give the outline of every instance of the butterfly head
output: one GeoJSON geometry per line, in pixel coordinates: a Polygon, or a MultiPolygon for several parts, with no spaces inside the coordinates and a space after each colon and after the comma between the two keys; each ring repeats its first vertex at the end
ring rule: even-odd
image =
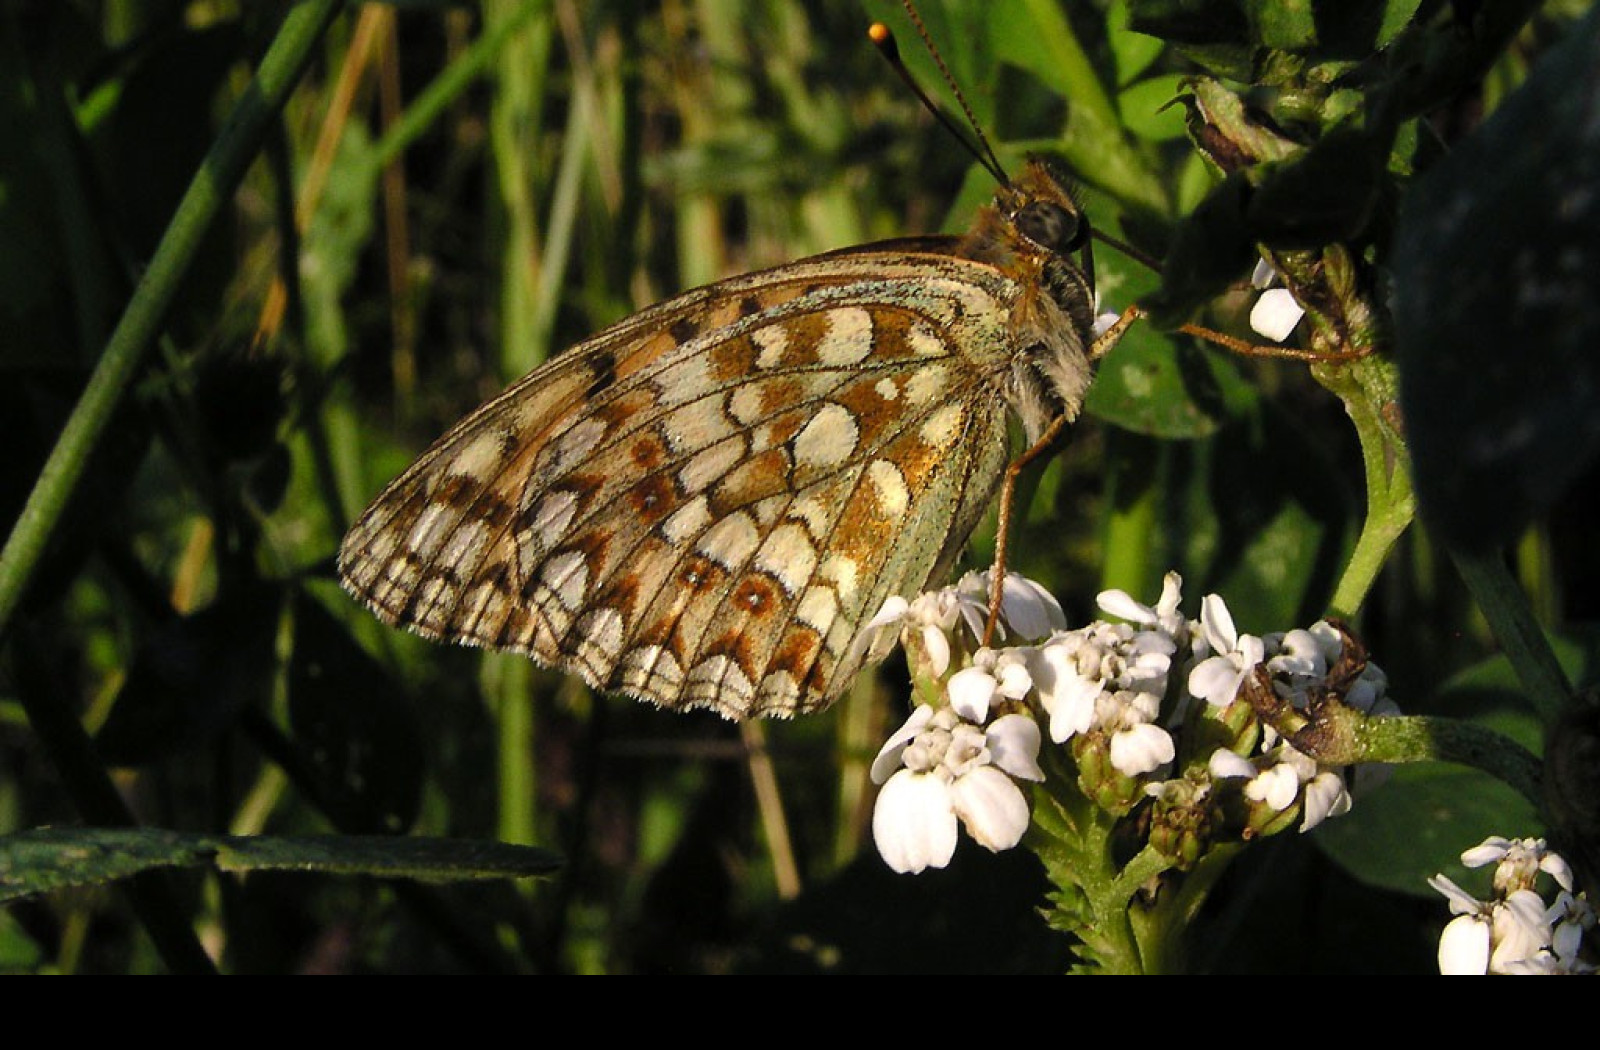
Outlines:
{"type": "Polygon", "coordinates": [[[1011,325],[1019,349],[1012,363],[1007,396],[1032,440],[1057,416],[1076,417],[1091,378],[1088,349],[1092,341],[1094,298],[1090,226],[1066,179],[1042,157],[1030,157],[1020,174],[999,187],[993,205],[983,209],[961,248],[970,257],[991,263],[1016,282],[1019,292],[1012,310],[1011,325]]]}

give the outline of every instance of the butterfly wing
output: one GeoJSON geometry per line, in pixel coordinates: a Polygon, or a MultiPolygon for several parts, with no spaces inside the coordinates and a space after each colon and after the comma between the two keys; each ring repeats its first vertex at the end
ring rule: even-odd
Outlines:
{"type": "Polygon", "coordinates": [[[1007,461],[1006,372],[1018,349],[1010,316],[1021,290],[996,267],[954,255],[954,241],[931,239],[849,250],[707,286],[635,315],[547,363],[457,424],[376,499],[347,535],[338,556],[343,583],[386,621],[434,638],[523,652],[543,663],[576,672],[596,688],[620,691],[672,708],[708,707],[728,717],[793,714],[823,708],[844,689],[862,659],[850,642],[889,595],[915,593],[950,566],[983,513],[1007,461]]]}

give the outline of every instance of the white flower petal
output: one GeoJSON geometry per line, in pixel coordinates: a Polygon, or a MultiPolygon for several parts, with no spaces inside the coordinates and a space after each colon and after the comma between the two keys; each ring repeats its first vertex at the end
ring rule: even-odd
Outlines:
{"type": "Polygon", "coordinates": [[[1448,924],[1441,935],[1438,953],[1439,972],[1444,975],[1482,975],[1487,972],[1490,950],[1490,930],[1488,924],[1475,915],[1462,914],[1448,924]]]}
{"type": "Polygon", "coordinates": [[[1491,836],[1477,846],[1464,851],[1461,855],[1461,863],[1468,868],[1475,868],[1498,862],[1506,855],[1512,845],[1510,840],[1500,836],[1491,836]]]}
{"type": "Polygon", "coordinates": [[[1244,792],[1247,798],[1264,802],[1274,811],[1281,812],[1293,804],[1299,795],[1300,782],[1293,768],[1280,763],[1262,772],[1247,785],[1244,792]]]}
{"type": "Polygon", "coordinates": [[[1236,654],[1239,666],[1242,671],[1248,671],[1260,664],[1265,658],[1264,646],[1262,640],[1258,637],[1246,634],[1239,638],[1236,649],[1236,654]]]}
{"type": "Polygon", "coordinates": [[[1571,892],[1574,882],[1573,873],[1567,861],[1559,853],[1547,852],[1540,858],[1539,867],[1553,878],[1563,890],[1571,892]]]}
{"type": "Polygon", "coordinates": [[[981,724],[987,719],[989,707],[996,692],[997,682],[993,675],[977,667],[968,667],[952,675],[948,681],[946,690],[954,710],[963,718],[971,722],[981,724]]]}
{"type": "Polygon", "coordinates": [[[1181,600],[1182,577],[1177,571],[1169,571],[1164,575],[1162,593],[1157,603],[1156,610],[1158,617],[1163,618],[1171,617],[1176,614],[1181,600]]]}
{"type": "Polygon", "coordinates": [[[1061,743],[1078,734],[1085,732],[1093,725],[1096,702],[1104,690],[1100,683],[1074,676],[1059,683],[1061,687],[1043,701],[1045,708],[1050,717],[1049,733],[1053,742],[1061,743]]]}
{"type": "Polygon", "coordinates": [[[951,789],[952,807],[974,840],[992,851],[1012,848],[1020,841],[1030,821],[1026,799],[1013,781],[1003,773],[990,765],[973,770],[956,780],[951,789]]]}
{"type": "Polygon", "coordinates": [[[1252,308],[1249,321],[1251,328],[1265,338],[1274,342],[1281,342],[1291,334],[1304,315],[1305,311],[1287,288],[1270,288],[1261,293],[1252,308]]]}
{"type": "Polygon", "coordinates": [[[1201,623],[1204,635],[1211,648],[1219,654],[1231,652],[1237,644],[1238,637],[1233,620],[1224,600],[1217,594],[1209,594],[1202,599],[1201,623]]]}
{"type": "Polygon", "coordinates": [[[1175,748],[1171,735],[1158,726],[1145,723],[1113,734],[1110,746],[1110,757],[1113,766],[1128,777],[1137,776],[1151,771],[1172,760],[1175,754],[1175,748]]]}
{"type": "Polygon", "coordinates": [[[1314,677],[1323,677],[1327,670],[1320,647],[1314,636],[1304,629],[1295,629],[1284,634],[1277,642],[1277,651],[1269,663],[1269,669],[1276,673],[1314,677]]]}
{"type": "Polygon", "coordinates": [[[1226,657],[1212,656],[1202,661],[1191,670],[1187,683],[1188,690],[1193,696],[1203,699],[1212,706],[1224,707],[1231,703],[1236,696],[1241,679],[1238,669],[1226,657]]]}
{"type": "Polygon", "coordinates": [[[1064,629],[1066,625],[1065,617],[1058,602],[1043,586],[1019,574],[1007,573],[1002,584],[1002,611],[1005,619],[1018,635],[1029,640],[1044,638],[1056,629],[1064,629]]]}
{"type": "Polygon", "coordinates": [[[1481,902],[1444,875],[1439,874],[1427,880],[1428,884],[1447,898],[1452,913],[1460,915],[1474,915],[1479,913],[1483,906],[1481,902]]]}
{"type": "Polygon", "coordinates": [[[907,599],[898,595],[893,595],[886,599],[878,611],[867,624],[865,630],[871,630],[902,622],[909,609],[909,603],[907,599]]]}
{"type": "Polygon", "coordinates": [[[999,680],[998,692],[1010,699],[1022,699],[1033,687],[1032,679],[1025,664],[1020,662],[1004,662],[996,668],[999,680]]]}
{"type": "Polygon", "coordinates": [[[944,675],[949,666],[951,653],[949,640],[943,630],[936,626],[928,625],[922,628],[922,643],[929,660],[929,668],[936,677],[944,675]]]}
{"type": "Polygon", "coordinates": [[[1238,778],[1254,778],[1258,772],[1254,764],[1244,757],[1226,748],[1217,748],[1208,759],[1208,771],[1214,779],[1238,778]]]}
{"type": "Polygon", "coordinates": [[[1317,775],[1305,785],[1304,816],[1301,832],[1309,831],[1327,818],[1342,815],[1350,810],[1352,802],[1342,777],[1337,773],[1330,770],[1317,775]]]}
{"type": "Polygon", "coordinates": [[[883,784],[901,765],[903,751],[930,721],[935,713],[935,708],[925,704],[918,706],[907,720],[889,739],[880,750],[871,767],[870,776],[874,783],[883,784]]]}
{"type": "Polygon", "coordinates": [[[1132,598],[1127,592],[1117,589],[1102,591],[1096,598],[1098,607],[1105,613],[1131,622],[1143,624],[1154,624],[1157,619],[1155,611],[1132,598]]]}
{"type": "Polygon", "coordinates": [[[1492,938],[1493,946],[1489,965],[1491,971],[1502,972],[1509,964],[1533,958],[1550,943],[1550,929],[1546,919],[1544,902],[1536,892],[1526,889],[1513,891],[1502,904],[1494,909],[1492,938]]]}
{"type": "Polygon", "coordinates": [[[1044,774],[1038,763],[1042,735],[1037,724],[1032,718],[1022,714],[1010,714],[1001,717],[987,727],[986,735],[991,761],[997,768],[1014,777],[1035,781],[1044,781],[1044,774]]]}
{"type": "Polygon", "coordinates": [[[916,873],[931,867],[942,868],[949,863],[956,845],[957,822],[948,785],[939,777],[902,770],[891,778],[880,791],[874,807],[873,824],[874,841],[885,862],[898,873],[916,873]]]}

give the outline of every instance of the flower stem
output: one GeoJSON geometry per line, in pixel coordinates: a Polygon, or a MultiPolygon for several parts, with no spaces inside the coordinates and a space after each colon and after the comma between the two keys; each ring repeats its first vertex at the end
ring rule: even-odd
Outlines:
{"type": "Polygon", "coordinates": [[[1317,380],[1341,398],[1354,426],[1362,451],[1367,499],[1367,512],[1363,528],[1330,604],[1329,614],[1341,618],[1352,618],[1364,600],[1393,547],[1415,516],[1415,504],[1409,453],[1396,420],[1397,376],[1393,364],[1375,354],[1351,362],[1314,365],[1312,371],[1317,380]]]}
{"type": "Polygon", "coordinates": [[[1452,762],[1483,770],[1512,787],[1537,806],[1542,804],[1541,760],[1516,742],[1482,725],[1452,718],[1431,716],[1363,717],[1356,735],[1356,747],[1363,762],[1405,763],[1427,761],[1452,762]]]}

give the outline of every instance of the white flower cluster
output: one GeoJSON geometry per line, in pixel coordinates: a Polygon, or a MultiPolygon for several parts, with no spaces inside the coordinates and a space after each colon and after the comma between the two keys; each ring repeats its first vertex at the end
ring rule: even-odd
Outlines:
{"type": "MultiPolygon", "coordinates": [[[[1227,610],[1215,596],[1209,596],[1202,608],[1203,635],[1215,655],[1197,663],[1188,680],[1190,692],[1218,706],[1231,702],[1245,676],[1258,664],[1265,663],[1276,695],[1299,709],[1307,708],[1314,689],[1322,685],[1344,650],[1341,634],[1324,620],[1307,629],[1269,635],[1262,639],[1237,635],[1227,610]]],[[[1284,740],[1269,726],[1265,726],[1258,754],[1250,758],[1222,748],[1212,753],[1207,767],[1214,779],[1247,778],[1244,797],[1282,813],[1298,801],[1303,805],[1302,833],[1328,818],[1349,812],[1353,802],[1342,770],[1322,766],[1284,740]]],[[[1355,682],[1341,698],[1344,704],[1367,714],[1399,714],[1399,707],[1385,695],[1388,679],[1377,665],[1368,662],[1355,682]]],[[[1382,767],[1361,767],[1368,776],[1380,775],[1382,767]]]]}
{"type": "Polygon", "coordinates": [[[1455,917],[1441,934],[1438,957],[1442,974],[1593,974],[1597,967],[1583,951],[1586,936],[1596,928],[1596,913],[1583,893],[1573,894],[1573,873],[1564,858],[1547,848],[1544,839],[1509,839],[1494,836],[1462,854],[1462,863],[1471,869],[1494,863],[1493,896],[1488,900],[1477,899],[1441,873],[1427,881],[1446,897],[1455,917]],[[1540,873],[1548,874],[1557,887],[1554,899],[1548,903],[1535,887],[1540,873]]]}
{"type": "MultiPolygon", "coordinates": [[[[949,707],[921,706],[883,748],[873,766],[873,779],[884,786],[874,811],[874,837],[886,861],[899,872],[944,866],[954,852],[958,820],[976,840],[994,850],[1015,846],[1028,826],[1027,803],[1015,780],[1042,780],[1038,757],[1043,736],[1033,718],[1046,722],[1051,742],[1103,741],[1116,775],[1149,779],[1144,791],[1158,797],[1179,751],[1174,735],[1196,700],[1220,709],[1232,704],[1247,676],[1265,663],[1278,696],[1300,708],[1339,658],[1343,638],[1327,623],[1263,639],[1239,634],[1221,597],[1207,596],[1198,623],[1180,613],[1181,578],[1169,572],[1156,606],[1145,606],[1119,590],[1100,594],[1099,607],[1122,622],[1098,621],[1069,632],[1059,607],[1043,588],[1011,573],[1003,587],[1002,624],[1022,638],[1044,640],[1002,649],[975,648],[986,620],[989,575],[971,573],[955,586],[908,601],[893,598],[870,624],[865,645],[892,628],[918,645],[930,674],[944,681],[949,707]],[[971,665],[946,677],[957,647],[971,653],[971,665]]],[[[1303,830],[1350,807],[1342,773],[1323,767],[1268,731],[1250,756],[1219,748],[1208,769],[1212,779],[1249,777],[1244,796],[1280,812],[1303,802],[1303,830]]],[[[1384,684],[1381,673],[1370,667],[1355,690],[1357,707],[1379,708],[1384,684]]]]}
{"type": "MultiPolygon", "coordinates": [[[[958,818],[975,840],[994,851],[1015,847],[1028,827],[1028,802],[1014,780],[1043,780],[1038,761],[1041,740],[1037,723],[1025,713],[1002,714],[990,721],[992,710],[1000,701],[1021,699],[1032,686],[1025,667],[1017,660],[1018,650],[979,649],[972,665],[949,676],[946,686],[949,707],[921,705],[881,749],[871,768],[872,780],[883,785],[874,808],[873,836],[885,861],[897,872],[915,872],[948,865],[956,847],[958,818]]],[[[917,638],[935,676],[943,677],[950,667],[952,630],[963,624],[974,641],[983,637],[989,589],[989,573],[969,573],[954,587],[922,595],[910,602],[893,597],[869,625],[869,634],[894,626],[917,638]]],[[[1002,590],[1002,622],[1024,637],[1042,637],[1066,622],[1058,604],[1041,586],[1014,574],[1007,574],[1002,590]]]]}

